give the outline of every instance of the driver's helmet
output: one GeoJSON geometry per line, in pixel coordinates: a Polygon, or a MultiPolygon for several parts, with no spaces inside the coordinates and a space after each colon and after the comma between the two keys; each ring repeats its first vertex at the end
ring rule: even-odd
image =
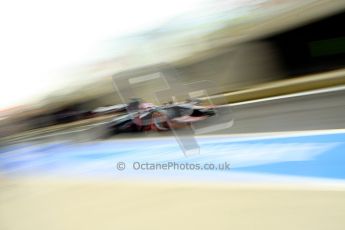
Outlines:
{"type": "Polygon", "coordinates": [[[139,107],[141,103],[141,99],[137,98],[132,98],[128,104],[127,108],[129,112],[135,112],[139,110],[140,109],[139,107]]]}

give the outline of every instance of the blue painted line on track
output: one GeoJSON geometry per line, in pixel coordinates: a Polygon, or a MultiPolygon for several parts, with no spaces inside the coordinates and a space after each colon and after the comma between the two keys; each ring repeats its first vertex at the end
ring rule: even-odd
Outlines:
{"type": "Polygon", "coordinates": [[[9,175],[56,174],[65,176],[74,175],[100,175],[115,174],[115,163],[121,161],[130,164],[134,162],[165,163],[172,161],[182,163],[211,163],[215,164],[227,162],[231,163],[231,170],[226,172],[265,173],[277,175],[302,176],[322,178],[345,179],[345,133],[334,133],[336,134],[307,135],[290,137],[268,138],[257,140],[240,140],[217,136],[198,139],[202,154],[185,158],[174,138],[170,138],[138,140],[123,140],[92,142],[80,144],[74,144],[65,142],[36,145],[25,143],[0,149],[0,170],[2,174],[9,175]]]}

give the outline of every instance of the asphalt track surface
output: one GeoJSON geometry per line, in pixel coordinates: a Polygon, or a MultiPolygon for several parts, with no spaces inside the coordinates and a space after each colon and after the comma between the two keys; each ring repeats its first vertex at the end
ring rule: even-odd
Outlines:
{"type": "Polygon", "coordinates": [[[219,131],[219,133],[225,134],[236,133],[251,133],[268,132],[291,131],[314,130],[337,129],[345,128],[345,87],[337,87],[330,89],[318,90],[302,93],[298,93],[285,96],[276,97],[253,101],[233,104],[231,106],[233,113],[234,125],[228,130],[219,131]]]}

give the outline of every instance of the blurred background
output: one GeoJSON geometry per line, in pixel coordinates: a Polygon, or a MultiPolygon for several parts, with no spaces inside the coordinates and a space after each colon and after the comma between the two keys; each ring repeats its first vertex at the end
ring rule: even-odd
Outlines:
{"type": "MultiPolygon", "coordinates": [[[[128,229],[184,229],[228,228],[251,229],[255,227],[265,229],[306,229],[343,228],[345,208],[344,178],[345,146],[345,2],[334,0],[244,0],[110,1],[106,0],[90,1],[17,1],[4,3],[0,10],[1,35],[0,40],[0,171],[1,186],[0,199],[0,229],[42,229],[54,222],[53,229],[111,229],[115,228],[128,229]],[[106,124],[121,112],[125,103],[114,83],[118,78],[150,76],[158,73],[168,77],[167,66],[173,71],[178,81],[184,85],[208,80],[207,94],[213,105],[227,112],[222,118],[235,121],[231,127],[196,137],[200,147],[200,156],[185,159],[170,132],[130,133],[103,138],[99,135],[106,124]],[[114,168],[118,160],[127,164],[137,160],[153,162],[231,162],[231,172],[132,172],[120,173],[114,168]]],[[[159,104],[153,93],[163,89],[164,81],[153,81],[135,89],[136,96],[146,102],[159,104]]],[[[179,102],[188,100],[177,88],[173,88],[179,102]]]]}
{"type": "MultiPolygon", "coordinates": [[[[130,2],[118,4],[107,1],[100,3],[73,3],[49,4],[40,2],[30,3],[21,3],[24,9],[17,9],[16,4],[8,4],[3,15],[4,28],[1,57],[2,63],[1,104],[0,121],[2,138],[16,133],[63,123],[89,119],[96,108],[123,103],[113,86],[112,76],[124,71],[135,76],[140,74],[140,69],[145,69],[147,75],[159,71],[162,63],[169,64],[178,71],[181,82],[188,83],[204,80],[212,81],[217,84],[207,93],[214,95],[241,91],[267,83],[282,82],[308,76],[312,82],[290,86],[294,89],[281,89],[262,95],[258,93],[215,101],[222,104],[338,85],[344,83],[342,73],[336,80],[333,75],[316,81],[317,74],[341,71],[344,66],[344,31],[340,23],[344,20],[343,5],[342,1],[200,1],[194,1],[171,3],[151,1],[139,4],[130,2]]],[[[149,96],[158,86],[141,86],[140,97],[151,102],[149,96]]]]}

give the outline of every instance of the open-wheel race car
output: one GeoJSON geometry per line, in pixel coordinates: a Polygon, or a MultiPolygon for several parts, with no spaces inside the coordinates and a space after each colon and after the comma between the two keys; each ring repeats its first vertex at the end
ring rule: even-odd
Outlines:
{"type": "Polygon", "coordinates": [[[127,104],[126,113],[115,117],[115,118],[105,124],[106,134],[107,136],[120,133],[131,132],[154,131],[165,131],[173,129],[182,128],[188,126],[193,123],[204,120],[211,116],[215,115],[214,107],[210,106],[203,106],[199,105],[199,101],[190,101],[188,102],[175,104],[171,103],[159,106],[149,103],[145,103],[138,99],[136,99],[127,104]]]}

